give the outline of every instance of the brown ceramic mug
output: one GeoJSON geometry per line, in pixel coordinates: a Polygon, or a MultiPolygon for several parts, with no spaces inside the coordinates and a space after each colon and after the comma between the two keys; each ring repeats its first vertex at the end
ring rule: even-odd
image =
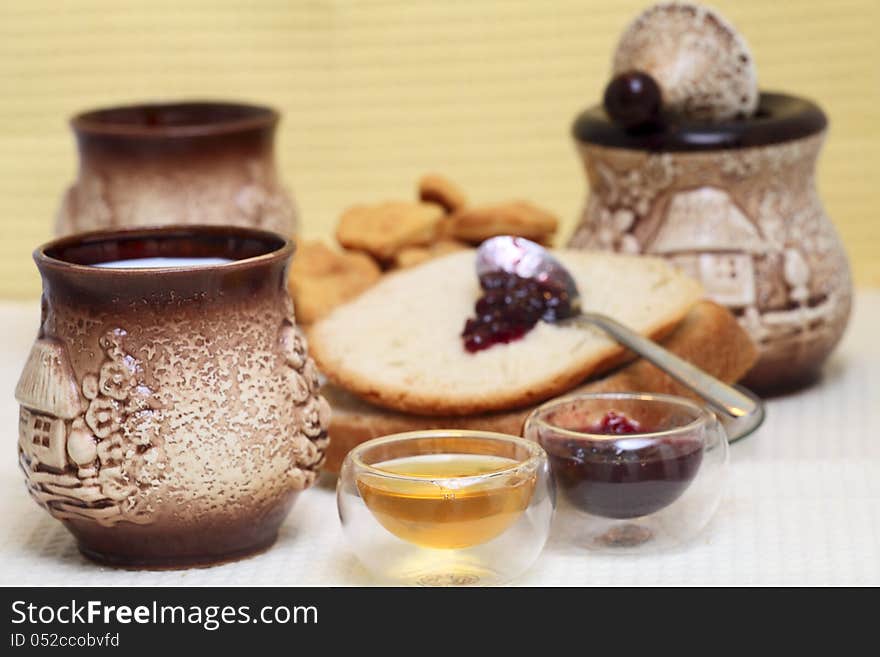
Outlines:
{"type": "Polygon", "coordinates": [[[64,197],[56,219],[56,233],[62,235],[89,230],[172,224],[231,224],[265,229],[292,236],[296,226],[296,208],[278,178],[274,156],[274,139],[279,113],[268,107],[230,102],[182,102],[161,104],[145,104],[98,109],[76,115],[71,121],[79,152],[79,169],[77,178],[64,197]]]}
{"type": "Polygon", "coordinates": [[[19,458],[32,497],[72,531],[83,553],[98,561],[126,566],[175,567],[229,560],[270,547],[297,494],[314,482],[328,439],[329,406],[318,394],[317,371],[297,330],[286,283],[293,243],[277,234],[249,228],[197,226],[170,227],[86,233],[56,240],[38,248],[33,255],[43,280],[41,327],[15,392],[20,405],[19,458]],[[100,263],[145,258],[230,259],[229,263],[131,269],[98,267],[100,263]]]}

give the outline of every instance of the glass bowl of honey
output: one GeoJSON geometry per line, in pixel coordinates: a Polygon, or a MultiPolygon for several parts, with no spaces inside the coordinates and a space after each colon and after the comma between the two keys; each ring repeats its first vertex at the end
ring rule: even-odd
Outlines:
{"type": "Polygon", "coordinates": [[[537,443],[501,433],[454,430],[428,430],[397,434],[365,442],[351,451],[344,461],[337,484],[337,504],[343,530],[356,556],[378,579],[395,584],[432,586],[491,585],[504,583],[524,572],[538,557],[548,537],[555,504],[555,491],[546,453],[537,443]]]}
{"type": "Polygon", "coordinates": [[[535,409],[525,423],[524,435],[545,448],[564,504],[560,517],[568,520],[559,529],[565,540],[603,551],[630,553],[666,548],[692,539],[705,527],[717,509],[723,495],[728,459],[728,440],[723,426],[709,409],[688,399],[663,394],[621,393],[595,393],[570,396],[549,402],[535,409]]]}

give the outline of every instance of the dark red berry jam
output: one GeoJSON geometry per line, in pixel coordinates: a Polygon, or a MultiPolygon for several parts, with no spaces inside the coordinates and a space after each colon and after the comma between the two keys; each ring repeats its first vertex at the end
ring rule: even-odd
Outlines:
{"type": "Polygon", "coordinates": [[[622,519],[640,517],[661,510],[679,498],[694,478],[701,464],[703,451],[701,442],[694,438],[672,438],[648,439],[623,437],[604,441],[592,441],[584,439],[559,439],[548,451],[552,468],[560,488],[571,503],[580,509],[599,516],[622,519]]]}
{"type": "Polygon", "coordinates": [[[471,353],[486,349],[496,344],[512,342],[522,337],[541,320],[551,322],[568,317],[573,314],[570,298],[566,290],[549,282],[526,278],[508,272],[491,272],[480,276],[480,283],[484,293],[475,306],[475,316],[467,320],[462,335],[465,349],[471,353]]]}
{"type": "Polygon", "coordinates": [[[633,435],[650,433],[657,429],[648,427],[618,411],[610,410],[600,419],[591,423],[579,423],[572,417],[562,425],[577,433],[606,435],[610,438],[573,437],[563,434],[553,434],[550,440],[543,440],[558,484],[563,493],[574,506],[595,515],[619,519],[639,517],[656,512],[678,499],[694,478],[702,461],[702,443],[695,437],[657,438],[633,435]]]}

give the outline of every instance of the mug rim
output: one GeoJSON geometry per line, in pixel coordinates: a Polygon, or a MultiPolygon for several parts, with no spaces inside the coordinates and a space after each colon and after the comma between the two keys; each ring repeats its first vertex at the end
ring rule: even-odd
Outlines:
{"type": "Polygon", "coordinates": [[[266,230],[241,226],[197,224],[169,224],[169,225],[128,228],[104,229],[75,233],[45,242],[33,251],[33,258],[39,269],[46,268],[58,271],[104,277],[108,276],[129,278],[159,275],[191,275],[195,273],[232,272],[249,268],[257,265],[281,262],[291,257],[295,250],[294,240],[281,234],[266,230]],[[80,264],[49,255],[50,250],[140,238],[147,240],[162,237],[182,239],[204,237],[225,237],[231,238],[254,239],[277,244],[276,248],[270,248],[266,253],[225,263],[194,265],[183,267],[168,266],[164,267],[120,268],[99,267],[94,264],[80,264]]]}
{"type": "Polygon", "coordinates": [[[272,107],[252,103],[217,100],[183,100],[163,102],[146,102],[104,106],[79,112],[70,119],[70,125],[77,134],[101,137],[120,137],[137,138],[202,137],[229,134],[275,126],[280,119],[280,113],[272,107]],[[128,112],[166,111],[175,109],[180,111],[195,110],[236,110],[242,112],[243,116],[232,118],[220,118],[185,124],[150,125],[145,123],[129,123],[104,119],[103,116],[112,112],[128,112]]]}

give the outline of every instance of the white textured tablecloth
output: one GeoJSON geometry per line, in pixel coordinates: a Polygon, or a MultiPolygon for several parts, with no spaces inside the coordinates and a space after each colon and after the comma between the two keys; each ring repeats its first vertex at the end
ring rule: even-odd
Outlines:
{"type": "MultiPolygon", "coordinates": [[[[880,291],[861,291],[847,335],[827,366],[821,383],[798,394],[768,401],[768,419],[755,434],[732,446],[729,485],[718,515],[696,541],[671,551],[635,557],[595,554],[567,543],[563,534],[564,510],[556,515],[552,537],[538,562],[515,583],[523,585],[706,584],[748,585],[821,584],[840,585],[880,584],[880,291]]],[[[116,570],[97,566],[80,556],[69,533],[28,498],[16,461],[17,406],[13,398],[14,386],[37,329],[38,305],[0,303],[0,425],[5,446],[0,457],[0,585],[364,585],[375,583],[346,548],[336,512],[332,478],[326,476],[319,486],[303,494],[281,531],[278,542],[268,553],[235,563],[210,568],[162,572],[116,570]]]]}

